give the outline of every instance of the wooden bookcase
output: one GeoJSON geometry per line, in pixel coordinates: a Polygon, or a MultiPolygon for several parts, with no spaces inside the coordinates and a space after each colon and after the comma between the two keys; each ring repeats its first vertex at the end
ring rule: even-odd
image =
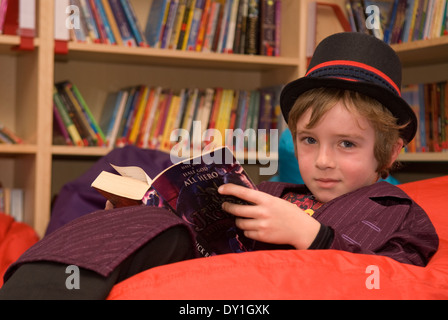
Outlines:
{"type": "MultiPolygon", "coordinates": [[[[52,127],[53,119],[52,100],[53,84],[58,81],[71,80],[77,85],[95,116],[99,119],[107,92],[136,84],[159,85],[173,88],[218,86],[236,89],[255,89],[263,86],[284,84],[304,74],[306,69],[307,1],[283,0],[282,7],[281,57],[272,57],[177,51],[146,48],[132,48],[92,44],[69,43],[67,56],[54,54],[53,25],[54,9],[52,0],[37,1],[38,35],[35,40],[35,50],[31,52],[12,51],[20,42],[19,37],[0,35],[0,108],[1,120],[23,138],[26,143],[22,145],[0,145],[0,180],[4,185],[23,188],[25,192],[25,222],[33,226],[39,235],[43,236],[50,218],[51,199],[61,186],[77,177],[90,167],[100,157],[108,153],[110,149],[98,147],[52,146],[52,127]]],[[[406,57],[406,65],[410,68],[409,72],[419,74],[418,68],[424,68],[437,62],[434,72],[430,72],[428,76],[438,75],[443,78],[446,74],[448,58],[448,37],[437,41],[414,44],[409,48],[397,46],[397,50],[401,56],[406,57]],[[421,52],[432,57],[421,61],[421,52]],[[446,65],[444,70],[439,65],[446,65]]],[[[331,33],[340,31],[328,12],[319,12],[317,40],[331,33]]],[[[151,1],[143,0],[131,0],[142,24],[146,23],[147,15],[151,1]]],[[[424,155],[426,161],[447,161],[448,157],[437,155],[424,155]]]]}

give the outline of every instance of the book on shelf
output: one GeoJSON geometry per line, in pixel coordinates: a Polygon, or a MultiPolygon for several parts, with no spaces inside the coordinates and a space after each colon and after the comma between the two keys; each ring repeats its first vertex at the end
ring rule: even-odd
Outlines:
{"type": "Polygon", "coordinates": [[[448,81],[434,83],[416,84],[405,86],[402,91],[402,96],[410,105],[416,114],[418,121],[418,130],[415,138],[404,150],[404,152],[448,152],[448,81]]]}
{"type": "Polygon", "coordinates": [[[274,56],[276,51],[276,27],[277,29],[276,20],[276,12],[275,1],[271,0],[261,0],[260,17],[260,42],[259,40],[260,48],[260,54],[268,56],[274,56]]]}
{"type": "Polygon", "coordinates": [[[0,123],[0,144],[23,144],[23,140],[12,130],[6,126],[4,124],[0,123]]]}
{"type": "Polygon", "coordinates": [[[215,139],[220,139],[219,143],[223,145],[227,142],[233,143],[232,133],[239,128],[249,141],[245,141],[245,149],[257,147],[257,129],[264,129],[262,140],[266,142],[266,149],[269,150],[269,133],[271,129],[278,129],[280,133],[285,129],[286,125],[282,119],[279,104],[279,96],[282,86],[276,86],[254,90],[240,90],[220,88],[185,88],[178,90],[156,86],[141,85],[128,88],[124,88],[109,94],[104,105],[99,123],[104,135],[104,145],[111,147],[119,147],[130,144],[145,148],[153,148],[168,151],[180,143],[186,149],[194,146],[202,148],[215,139]],[[260,98],[261,91],[263,99],[260,98]]]}
{"type": "Polygon", "coordinates": [[[365,32],[373,35],[389,44],[402,43],[418,40],[430,39],[440,37],[448,34],[448,0],[443,0],[347,0],[345,4],[346,11],[352,26],[352,31],[365,32]]]}
{"type": "Polygon", "coordinates": [[[271,56],[280,56],[281,0],[154,0],[149,7],[146,20],[140,22],[136,17],[131,0],[70,0],[72,5],[79,7],[80,21],[80,28],[70,30],[70,36],[74,41],[96,43],[102,43],[132,46],[148,46],[154,48],[226,53],[253,54],[259,54],[271,56]]]}
{"type": "Polygon", "coordinates": [[[218,193],[219,186],[226,183],[232,183],[253,189],[257,188],[227,146],[207,151],[200,155],[179,161],[163,171],[152,179],[139,167],[122,167],[112,166],[119,174],[103,171],[98,176],[91,185],[109,200],[116,208],[135,205],[146,205],[166,208],[189,224],[195,232],[197,243],[200,253],[205,256],[225,253],[251,251],[254,246],[255,242],[245,237],[243,232],[235,225],[235,217],[222,209],[222,202],[230,202],[244,204],[248,203],[232,196],[225,196],[218,193]]]}
{"type": "MultiPolygon", "coordinates": [[[[74,41],[92,43],[99,43],[132,47],[140,46],[142,47],[147,46],[146,39],[139,22],[136,17],[131,1],[127,0],[70,0],[70,4],[78,8],[79,20],[79,27],[70,29],[70,38],[74,41]]],[[[62,29],[62,24],[68,16],[60,14],[55,15],[56,21],[61,20],[60,24],[62,29]]]]}
{"type": "Polygon", "coordinates": [[[0,34],[17,35],[30,38],[34,38],[36,33],[36,0],[2,0],[0,3],[0,34]]]}
{"type": "Polygon", "coordinates": [[[54,120],[58,122],[57,125],[62,134],[67,133],[73,145],[80,146],[101,146],[105,145],[105,137],[102,130],[84,99],[77,86],[69,81],[64,81],[55,84],[53,95],[53,112],[57,114],[54,120]],[[63,124],[65,130],[60,128],[63,124]]]}
{"type": "Polygon", "coordinates": [[[0,182],[0,212],[1,212],[14,218],[18,222],[23,222],[24,216],[24,190],[20,188],[3,187],[0,182]]]}

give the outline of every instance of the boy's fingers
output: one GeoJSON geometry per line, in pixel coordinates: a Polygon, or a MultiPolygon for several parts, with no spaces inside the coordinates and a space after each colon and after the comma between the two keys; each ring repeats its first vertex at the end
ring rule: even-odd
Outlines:
{"type": "Polygon", "coordinates": [[[254,215],[253,210],[253,206],[247,205],[242,205],[228,202],[224,202],[222,206],[223,210],[229,213],[238,217],[245,218],[253,218],[254,215]]]}
{"type": "Polygon", "coordinates": [[[263,198],[260,198],[260,191],[255,190],[245,187],[234,184],[229,183],[221,186],[220,186],[218,190],[220,194],[229,195],[231,195],[254,204],[257,204],[263,198]]]}

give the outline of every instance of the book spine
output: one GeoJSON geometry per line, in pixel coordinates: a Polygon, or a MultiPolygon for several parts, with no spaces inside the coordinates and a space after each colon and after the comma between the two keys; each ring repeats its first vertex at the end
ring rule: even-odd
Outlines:
{"type": "Polygon", "coordinates": [[[137,88],[133,86],[130,90],[128,98],[126,101],[124,113],[120,123],[119,126],[116,139],[115,144],[118,147],[123,146],[125,138],[124,138],[127,121],[132,113],[133,102],[137,93],[137,88]]]}
{"type": "Polygon", "coordinates": [[[156,148],[160,148],[164,129],[165,126],[167,121],[167,117],[173,94],[172,90],[168,89],[167,89],[164,95],[164,100],[163,98],[157,126],[153,136],[153,146],[156,148]]]}
{"type": "Polygon", "coordinates": [[[165,25],[163,35],[162,33],[161,48],[165,49],[169,47],[170,40],[172,35],[175,21],[178,8],[179,4],[179,0],[171,0],[167,17],[165,25]]]}
{"type": "Polygon", "coordinates": [[[100,41],[100,39],[99,32],[97,28],[89,2],[90,1],[84,0],[80,0],[81,6],[83,12],[85,17],[90,39],[95,43],[101,42],[100,41]]]}
{"type": "Polygon", "coordinates": [[[73,143],[71,139],[67,129],[61,116],[57,108],[55,103],[53,103],[54,126],[55,128],[55,125],[62,135],[63,136],[65,145],[73,145],[73,143]]]}
{"type": "Polygon", "coordinates": [[[216,52],[220,52],[218,53],[224,52],[225,47],[228,33],[228,28],[231,14],[231,10],[234,0],[226,0],[224,7],[223,15],[222,18],[221,22],[219,40],[217,45],[216,52]]]}
{"type": "Polygon", "coordinates": [[[274,55],[276,56],[280,56],[281,54],[280,48],[281,46],[281,20],[282,4],[281,0],[275,0],[275,48],[274,55]]]}
{"type": "Polygon", "coordinates": [[[151,7],[147,21],[145,32],[147,42],[150,47],[156,48],[160,45],[159,41],[162,33],[163,21],[165,16],[165,12],[168,10],[169,4],[169,0],[162,0],[160,1],[153,1],[151,7]]]}
{"type": "Polygon", "coordinates": [[[95,0],[96,7],[101,21],[105,31],[108,41],[108,43],[113,44],[111,45],[117,44],[115,37],[108,20],[106,12],[103,5],[102,0],[95,0]]]}
{"type": "Polygon", "coordinates": [[[204,9],[203,7],[203,12],[199,26],[197,38],[195,48],[194,50],[198,52],[202,51],[202,47],[203,47],[206,30],[208,21],[210,16],[211,6],[211,0],[205,0],[204,9]]]}
{"type": "MultiPolygon", "coordinates": [[[[89,42],[90,40],[90,36],[87,28],[87,24],[86,19],[84,15],[84,13],[80,8],[79,15],[80,13],[79,20],[79,28],[74,28],[69,31],[73,35],[73,39],[79,42],[84,42],[82,43],[89,42]]],[[[70,0],[70,4],[75,6],[79,9],[81,6],[81,4],[79,0],[70,0]]]]}
{"type": "Polygon", "coordinates": [[[13,144],[22,144],[23,142],[23,140],[18,136],[10,129],[2,124],[0,124],[0,132],[13,144]]]}
{"type": "Polygon", "coordinates": [[[89,0],[90,7],[92,11],[95,22],[96,23],[100,38],[100,43],[108,44],[110,43],[107,34],[104,23],[103,22],[101,18],[99,10],[96,4],[95,0],[89,0]]]}
{"type": "Polygon", "coordinates": [[[141,26],[140,26],[133,7],[129,0],[120,0],[123,9],[135,39],[136,39],[137,45],[142,47],[147,46],[147,43],[142,31],[141,26]]]}
{"type": "Polygon", "coordinates": [[[152,130],[152,128],[155,122],[154,120],[155,118],[157,108],[159,104],[159,98],[161,94],[162,88],[159,86],[154,89],[154,96],[151,102],[150,109],[149,111],[148,109],[148,119],[143,130],[142,145],[143,148],[147,148],[149,146],[150,142],[150,137],[152,130]]]}
{"type": "Polygon", "coordinates": [[[248,54],[254,55],[258,54],[258,50],[259,46],[258,44],[259,38],[259,25],[258,27],[259,19],[259,0],[250,0],[249,3],[248,9],[247,24],[245,44],[245,53],[248,54]]]}
{"type": "Polygon", "coordinates": [[[59,113],[72,140],[75,145],[80,146],[84,146],[84,142],[80,135],[76,126],[74,122],[73,123],[73,118],[69,113],[67,109],[64,105],[64,103],[59,94],[56,88],[54,88],[53,95],[53,100],[57,109],[58,109],[59,113]]]}
{"type": "Polygon", "coordinates": [[[20,36],[31,37],[31,38],[35,37],[36,33],[36,0],[20,0],[19,3],[19,32],[18,32],[20,36]]]}
{"type": "Polygon", "coordinates": [[[148,88],[149,90],[148,96],[141,123],[137,138],[136,145],[139,147],[143,147],[145,134],[149,119],[149,115],[150,115],[154,99],[155,93],[155,88],[148,88]]]}
{"type": "Polygon", "coordinates": [[[93,129],[90,124],[86,114],[81,106],[79,102],[76,98],[72,90],[72,84],[68,82],[63,84],[62,89],[67,98],[67,101],[73,106],[79,120],[82,126],[86,133],[86,137],[89,146],[95,146],[99,143],[96,135],[93,129]]]}
{"type": "Polygon", "coordinates": [[[149,87],[145,86],[142,89],[142,93],[136,107],[137,107],[135,115],[135,117],[131,130],[128,141],[128,143],[132,144],[136,144],[141,124],[147,103],[149,91],[149,87]]]}
{"type": "Polygon", "coordinates": [[[224,48],[224,52],[227,53],[233,53],[233,47],[235,36],[237,20],[238,11],[239,7],[239,2],[242,0],[234,0],[234,1],[230,9],[230,13],[228,27],[226,42],[224,48]]]}
{"type": "Polygon", "coordinates": [[[166,122],[162,137],[160,146],[162,150],[169,151],[171,147],[170,135],[171,135],[172,130],[174,130],[174,126],[176,118],[177,113],[178,114],[180,106],[180,96],[178,95],[173,94],[168,110],[167,115],[166,122]]]}
{"type": "Polygon", "coordinates": [[[70,84],[70,88],[72,91],[74,96],[78,102],[90,125],[96,137],[97,143],[100,147],[104,144],[105,138],[104,133],[98,124],[90,109],[87,104],[82,95],[75,84],[70,84]]]}
{"type": "Polygon", "coordinates": [[[275,32],[276,28],[275,21],[275,6],[273,0],[261,0],[260,23],[260,54],[267,56],[274,56],[276,43],[275,42],[275,32]]]}
{"type": "Polygon", "coordinates": [[[191,27],[191,25],[193,17],[196,0],[187,0],[184,16],[182,22],[181,28],[177,45],[177,49],[180,50],[185,50],[187,45],[188,37],[191,27]]]}
{"type": "Polygon", "coordinates": [[[63,106],[66,110],[78,132],[82,142],[81,146],[87,146],[91,145],[89,139],[88,134],[84,125],[81,121],[80,116],[73,105],[64,89],[62,82],[61,84],[57,84],[58,91],[57,95],[62,102],[63,106]]]}
{"type": "Polygon", "coordinates": [[[196,47],[196,43],[197,41],[200,24],[203,13],[205,2],[205,0],[196,0],[196,4],[194,9],[193,14],[190,31],[188,36],[187,45],[186,49],[190,51],[194,51],[196,47]]]}
{"type": "Polygon", "coordinates": [[[0,34],[4,33],[3,32],[3,30],[5,19],[8,3],[9,0],[2,0],[0,4],[0,34]]]}
{"type": "Polygon", "coordinates": [[[186,0],[179,0],[178,6],[174,20],[173,24],[172,31],[168,45],[169,50],[170,49],[176,49],[181,29],[183,17],[184,15],[186,4],[186,0]]]}
{"type": "Polygon", "coordinates": [[[174,129],[177,129],[181,127],[182,122],[186,105],[187,90],[184,88],[185,89],[181,89],[179,96],[180,96],[180,100],[179,104],[180,104],[178,112],[176,116],[176,119],[173,125],[174,129]]]}
{"type": "Polygon", "coordinates": [[[17,35],[19,25],[18,21],[19,13],[19,1],[8,0],[8,3],[7,3],[5,16],[3,24],[3,34],[12,35],[17,35]]]}
{"type": "Polygon", "coordinates": [[[248,1],[246,0],[240,0],[237,14],[235,30],[234,41],[232,49],[234,53],[240,53],[240,45],[242,32],[243,20],[243,16],[245,1],[248,1]]]}
{"type": "Polygon", "coordinates": [[[210,16],[208,20],[204,41],[204,43],[202,47],[202,51],[207,52],[208,52],[212,51],[216,29],[218,18],[219,13],[221,4],[218,2],[212,2],[210,10],[210,16]]]}
{"type": "Polygon", "coordinates": [[[219,11],[217,16],[216,27],[214,32],[213,43],[211,51],[215,52],[219,52],[218,50],[220,39],[222,38],[221,34],[225,31],[222,30],[224,17],[226,8],[226,4],[225,0],[222,0],[220,4],[219,11]]]}
{"type": "Polygon", "coordinates": [[[130,47],[136,47],[137,43],[130,28],[130,26],[126,17],[125,12],[119,0],[109,0],[109,4],[116,22],[118,29],[122,39],[124,45],[130,47]]]}
{"type": "Polygon", "coordinates": [[[139,85],[134,96],[133,97],[132,103],[130,107],[129,114],[125,119],[124,119],[126,123],[122,134],[120,142],[122,145],[126,145],[129,141],[129,137],[135,120],[138,109],[139,103],[141,99],[143,93],[144,87],[139,85]]]}

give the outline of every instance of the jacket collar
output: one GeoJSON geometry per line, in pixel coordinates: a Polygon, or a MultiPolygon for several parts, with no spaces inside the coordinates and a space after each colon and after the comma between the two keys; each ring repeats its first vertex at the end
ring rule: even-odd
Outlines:
{"type": "MultiPolygon", "coordinates": [[[[370,198],[387,197],[393,197],[405,199],[410,199],[408,195],[403,191],[399,188],[389,183],[384,181],[380,181],[369,186],[364,187],[348,193],[330,201],[331,202],[350,196],[355,195],[362,194],[366,195],[370,198]]],[[[271,182],[261,182],[258,187],[260,191],[268,192],[270,194],[277,197],[281,197],[285,192],[289,191],[293,191],[299,193],[305,193],[309,192],[308,188],[304,185],[292,184],[293,183],[271,182]]]]}

